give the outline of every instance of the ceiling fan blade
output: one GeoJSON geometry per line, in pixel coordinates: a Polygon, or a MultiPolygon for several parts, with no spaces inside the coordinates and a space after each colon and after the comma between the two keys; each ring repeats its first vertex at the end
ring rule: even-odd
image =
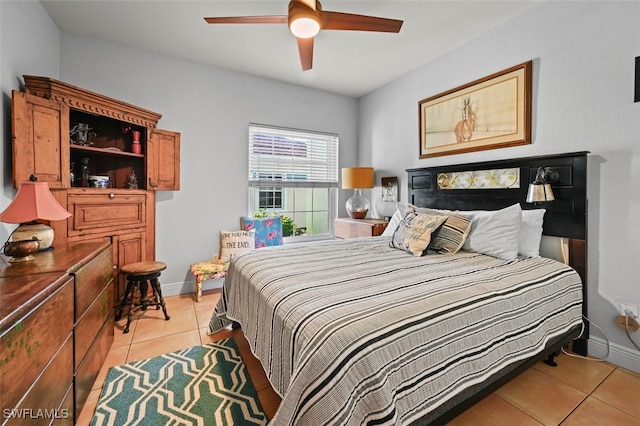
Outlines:
{"type": "Polygon", "coordinates": [[[398,33],[402,27],[403,21],[401,20],[362,15],[328,11],[321,11],[321,18],[322,21],[321,26],[323,30],[346,30],[365,31],[388,32],[398,33]]]}
{"type": "Polygon", "coordinates": [[[284,15],[285,16],[249,16],[227,17],[204,17],[205,21],[210,24],[257,24],[288,23],[288,16],[284,15]]]}
{"type": "Polygon", "coordinates": [[[303,71],[311,69],[313,61],[313,56],[314,38],[313,37],[309,38],[297,38],[297,42],[299,53],[301,63],[303,71]]]}

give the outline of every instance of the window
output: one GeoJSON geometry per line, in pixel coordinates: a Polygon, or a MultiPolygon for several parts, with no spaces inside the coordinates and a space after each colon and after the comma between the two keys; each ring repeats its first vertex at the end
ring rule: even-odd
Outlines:
{"type": "Polygon", "coordinates": [[[330,235],[332,222],[335,217],[338,179],[338,135],[332,134],[276,127],[250,123],[249,128],[249,214],[279,215],[283,216],[283,233],[285,237],[300,239],[330,235]]]}
{"type": "MultiPolygon", "coordinates": [[[[258,208],[261,210],[281,210],[283,207],[282,201],[283,197],[282,189],[278,187],[265,188],[259,187],[258,202],[258,208]]],[[[263,181],[276,180],[282,180],[282,175],[259,174],[259,180],[263,181]]]]}

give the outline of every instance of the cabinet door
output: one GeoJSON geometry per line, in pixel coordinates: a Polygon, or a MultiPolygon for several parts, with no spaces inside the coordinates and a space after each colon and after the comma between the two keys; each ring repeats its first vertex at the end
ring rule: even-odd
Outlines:
{"type": "Polygon", "coordinates": [[[68,188],[70,184],[68,132],[69,126],[69,110],[66,105],[53,101],[13,90],[12,96],[13,170],[13,185],[17,188],[21,182],[28,181],[32,174],[36,176],[40,182],[47,181],[50,188],[68,188]]]}
{"type": "Polygon", "coordinates": [[[68,191],[67,206],[68,211],[72,213],[72,217],[68,219],[68,237],[75,237],[97,235],[113,235],[127,233],[127,230],[143,228],[146,226],[147,210],[146,204],[148,195],[142,191],[120,190],[103,190],[99,193],[73,189],[68,191]]]}
{"type": "MultiPolygon", "coordinates": [[[[117,259],[117,264],[119,268],[127,264],[148,260],[146,256],[146,238],[145,233],[139,232],[141,233],[134,233],[121,235],[113,237],[113,248],[116,253],[114,253],[114,259],[117,259]]],[[[116,296],[118,301],[123,297],[126,286],[126,277],[122,274],[118,274],[117,294],[116,296]]]]}
{"type": "Polygon", "coordinates": [[[154,129],[150,137],[147,142],[147,188],[153,190],[180,190],[180,134],[164,130],[154,129]]]}

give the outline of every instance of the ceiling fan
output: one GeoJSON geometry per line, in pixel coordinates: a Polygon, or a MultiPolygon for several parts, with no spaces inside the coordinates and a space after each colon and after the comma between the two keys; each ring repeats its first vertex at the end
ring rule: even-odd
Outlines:
{"type": "Polygon", "coordinates": [[[348,30],[398,33],[403,23],[402,20],[383,18],[371,16],[329,11],[323,11],[320,2],[316,0],[290,0],[288,15],[274,16],[205,17],[207,24],[223,24],[234,23],[247,24],[253,23],[270,24],[275,23],[279,24],[284,23],[288,24],[290,30],[296,38],[302,67],[304,71],[312,69],[314,37],[320,30],[348,30]]]}

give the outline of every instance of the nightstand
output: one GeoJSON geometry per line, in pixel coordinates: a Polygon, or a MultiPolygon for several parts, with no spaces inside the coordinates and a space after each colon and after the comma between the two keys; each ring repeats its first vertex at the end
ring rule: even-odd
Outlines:
{"type": "Polygon", "coordinates": [[[335,237],[341,239],[372,236],[378,236],[382,234],[386,228],[389,222],[382,219],[362,219],[338,218],[334,222],[334,231],[335,237]]]}

